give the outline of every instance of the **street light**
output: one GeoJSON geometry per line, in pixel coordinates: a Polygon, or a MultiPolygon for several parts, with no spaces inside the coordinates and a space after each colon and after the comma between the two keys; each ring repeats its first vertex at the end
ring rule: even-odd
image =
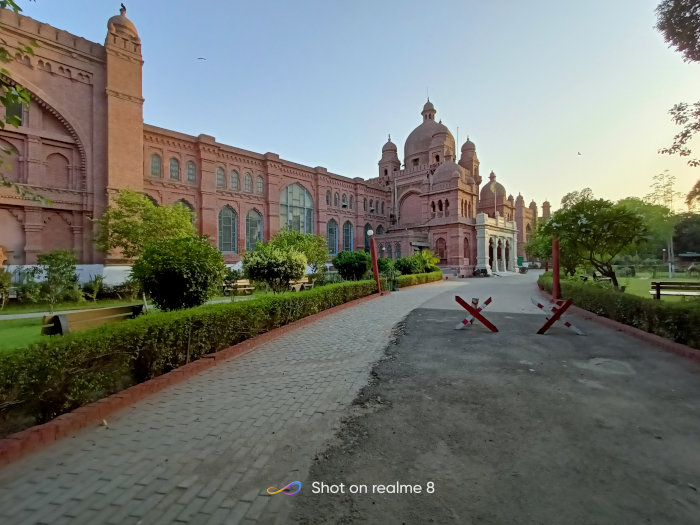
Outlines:
{"type": "Polygon", "coordinates": [[[376,253],[375,242],[373,235],[374,235],[374,231],[370,229],[371,230],[367,230],[367,234],[370,239],[370,250],[374,277],[377,287],[378,293],[381,293],[381,288],[378,269],[376,253]]]}

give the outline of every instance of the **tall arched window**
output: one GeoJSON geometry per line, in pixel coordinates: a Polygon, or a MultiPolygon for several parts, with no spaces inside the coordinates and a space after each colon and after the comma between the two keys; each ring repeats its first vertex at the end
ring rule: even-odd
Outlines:
{"type": "Polygon", "coordinates": [[[338,224],[334,219],[330,219],[327,225],[327,241],[328,249],[330,254],[334,255],[338,253],[338,224]]]}
{"type": "Polygon", "coordinates": [[[151,154],[151,177],[161,178],[162,174],[161,169],[161,157],[157,154],[151,154]]]}
{"type": "Polygon", "coordinates": [[[197,183],[196,182],[196,166],[194,162],[192,161],[188,161],[187,166],[187,182],[193,184],[197,183]]]}
{"type": "Polygon", "coordinates": [[[238,191],[240,188],[240,183],[238,171],[234,170],[231,172],[230,181],[230,186],[232,190],[238,191]]]}
{"type": "Polygon", "coordinates": [[[263,194],[264,192],[264,181],[262,177],[258,176],[256,180],[256,190],[258,194],[263,194]]]}
{"type": "Polygon", "coordinates": [[[220,210],[218,217],[218,240],[219,250],[224,253],[237,253],[238,250],[237,245],[237,213],[228,205],[220,210]]]}
{"type": "Polygon", "coordinates": [[[303,233],[313,233],[313,201],[310,193],[300,183],[294,183],[282,189],[280,197],[280,227],[282,228],[286,226],[291,230],[303,233]]]}
{"type": "Polygon", "coordinates": [[[354,247],[353,246],[353,225],[348,221],[343,224],[343,250],[348,251],[353,251],[354,247]]]}
{"type": "Polygon", "coordinates": [[[246,251],[250,251],[254,250],[258,241],[263,242],[263,217],[257,210],[253,209],[248,212],[246,216],[246,251]]]}
{"type": "Polygon", "coordinates": [[[365,252],[369,252],[370,250],[370,236],[368,235],[368,231],[372,229],[372,227],[368,222],[364,227],[364,248],[365,252]]]}
{"type": "Polygon", "coordinates": [[[370,199],[369,204],[369,211],[372,213],[374,213],[375,209],[374,207],[374,203],[373,199],[370,199]]]}
{"type": "Polygon", "coordinates": [[[329,190],[327,190],[326,195],[326,203],[329,207],[331,204],[331,191],[329,190]]]}
{"type": "Polygon", "coordinates": [[[441,212],[443,211],[443,205],[442,200],[439,200],[438,203],[438,211],[441,212]]]}
{"type": "Polygon", "coordinates": [[[385,203],[386,202],[382,201],[381,206],[381,214],[384,215],[385,213],[385,203]]]}
{"type": "Polygon", "coordinates": [[[246,173],[244,177],[244,191],[247,192],[252,193],[253,189],[252,188],[252,176],[248,173],[246,173]]]}
{"type": "Polygon", "coordinates": [[[377,228],[376,234],[379,235],[383,234],[384,233],[384,229],[382,225],[379,225],[377,228]]]}
{"type": "Polygon", "coordinates": [[[343,208],[347,208],[348,206],[348,202],[347,195],[343,193],[341,202],[343,208]]]}
{"type": "Polygon", "coordinates": [[[395,246],[395,254],[397,259],[401,257],[401,245],[400,243],[396,243],[395,246]]]}
{"type": "Polygon", "coordinates": [[[351,195],[349,201],[349,208],[352,209],[354,208],[354,196],[351,195]]]}
{"type": "Polygon", "coordinates": [[[175,158],[171,158],[169,168],[170,166],[170,179],[173,180],[180,180],[180,171],[179,160],[175,158]]]}
{"type": "Polygon", "coordinates": [[[340,194],[336,193],[334,195],[334,206],[337,207],[339,206],[339,195],[340,194]]]}
{"type": "Polygon", "coordinates": [[[216,186],[221,189],[226,187],[226,180],[224,170],[221,168],[217,168],[216,175],[216,186]]]}
{"type": "Polygon", "coordinates": [[[387,248],[387,257],[391,259],[393,259],[392,248],[391,244],[389,242],[386,248],[387,248]]]}
{"type": "Polygon", "coordinates": [[[363,201],[363,211],[367,212],[367,198],[364,198],[363,201]]]}

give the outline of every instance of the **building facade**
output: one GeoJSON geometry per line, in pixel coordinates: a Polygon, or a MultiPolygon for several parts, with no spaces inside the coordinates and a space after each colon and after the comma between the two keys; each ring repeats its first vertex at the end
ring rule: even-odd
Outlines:
{"type": "Polygon", "coordinates": [[[8,126],[0,132],[0,146],[12,151],[1,167],[6,178],[49,202],[38,201],[5,187],[0,187],[0,243],[11,265],[34,264],[38,254],[56,249],[72,249],[82,264],[119,263],[118,256],[97,252],[94,243],[94,223],[117,192],[125,188],[141,192],[160,205],[180,202],[192,210],[197,231],[210,237],[229,263],[235,263],[260,240],[267,240],[283,227],[325,235],[330,251],[369,249],[368,230],[374,230],[381,255],[395,258],[429,247],[441,258],[441,264],[469,276],[474,268],[506,271],[515,268],[515,259],[535,226],[538,211],[534,202],[525,209],[521,195],[514,201],[492,174],[483,188],[475,145],[467,139],[457,163],[454,137],[442,123],[435,121],[436,109],[428,101],[422,111],[423,122],[407,137],[402,164],[390,139],[382,149],[378,176],[367,180],[337,175],[322,167],[303,166],[280,158],[276,153],[256,153],[220,143],[209,135],[192,136],[143,123],[143,109],[141,40],[125,9],[108,21],[104,46],[5,9],[0,10],[0,28],[8,44],[33,40],[39,44],[34,56],[19,56],[7,66],[9,74],[0,78],[7,85],[20,84],[32,94],[29,108],[8,108],[22,119],[19,128],[8,126]]]}

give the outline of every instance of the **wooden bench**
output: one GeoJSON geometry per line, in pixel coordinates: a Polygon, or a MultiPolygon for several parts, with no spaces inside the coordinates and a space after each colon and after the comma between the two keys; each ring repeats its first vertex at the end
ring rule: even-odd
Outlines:
{"type": "Polygon", "coordinates": [[[700,282],[667,281],[653,281],[651,284],[651,289],[649,293],[654,296],[655,300],[660,300],[660,295],[675,296],[700,296],[700,282]]]}
{"type": "Polygon", "coordinates": [[[43,317],[42,335],[64,335],[70,332],[96,327],[104,324],[116,322],[134,318],[142,313],[144,306],[140,304],[138,305],[104,308],[89,310],[80,312],[61,314],[60,313],[43,317]]]}
{"type": "Polygon", "coordinates": [[[232,294],[235,295],[251,295],[255,289],[255,286],[252,286],[249,280],[237,280],[232,283],[231,282],[223,284],[223,295],[228,296],[232,294]]]}
{"type": "Polygon", "coordinates": [[[290,282],[289,287],[290,291],[294,291],[298,292],[304,290],[312,289],[314,287],[315,279],[310,282],[306,276],[302,279],[297,281],[290,282]]]}

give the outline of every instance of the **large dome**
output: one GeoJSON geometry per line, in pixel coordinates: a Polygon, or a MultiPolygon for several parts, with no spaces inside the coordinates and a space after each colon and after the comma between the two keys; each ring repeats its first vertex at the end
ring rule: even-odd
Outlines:
{"type": "Polygon", "coordinates": [[[490,182],[484,185],[480,192],[480,201],[493,201],[494,197],[494,192],[491,185],[495,185],[496,194],[499,200],[504,199],[506,195],[506,191],[503,185],[497,182],[496,182],[496,174],[492,171],[489,176],[490,182]]]}
{"type": "Polygon", "coordinates": [[[459,180],[463,174],[463,169],[450,158],[438,167],[434,173],[433,178],[433,183],[436,184],[447,182],[453,180],[459,180]]]}
{"type": "Polygon", "coordinates": [[[422,123],[410,133],[405,143],[404,150],[404,161],[408,167],[411,158],[423,154],[427,154],[433,144],[433,139],[434,135],[442,133],[446,135],[443,143],[453,154],[455,150],[455,142],[454,138],[447,127],[440,122],[436,122],[434,119],[436,112],[432,103],[428,101],[425,105],[422,112],[424,119],[422,123]]]}

